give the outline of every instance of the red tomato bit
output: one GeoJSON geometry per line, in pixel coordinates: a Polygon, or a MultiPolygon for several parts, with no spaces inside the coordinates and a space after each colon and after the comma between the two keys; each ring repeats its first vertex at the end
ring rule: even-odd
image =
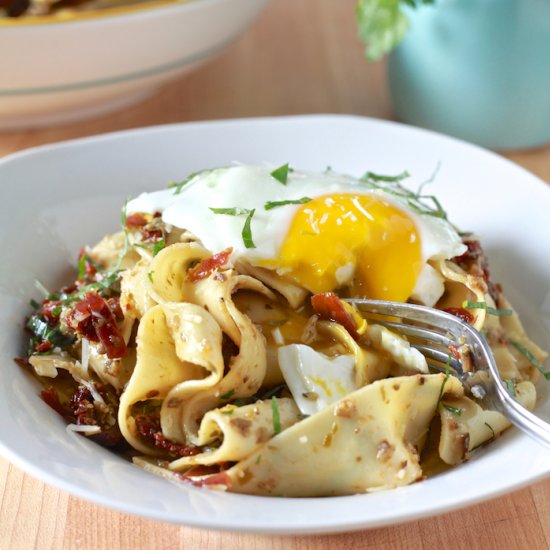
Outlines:
{"type": "Polygon", "coordinates": [[[88,339],[95,342],[100,341],[105,348],[107,356],[111,359],[124,357],[126,350],[126,345],[116,323],[115,316],[108,303],[101,296],[94,292],[87,292],[84,299],[76,304],[73,311],[67,317],[67,322],[69,326],[88,339]]]}
{"type": "Polygon", "coordinates": [[[461,360],[462,356],[459,348],[456,346],[452,344],[449,345],[449,350],[454,357],[458,360],[461,360]]]}
{"type": "Polygon", "coordinates": [[[51,342],[47,340],[42,340],[44,341],[38,342],[34,345],[34,350],[38,353],[44,353],[52,349],[53,346],[51,342]]]}
{"type": "Polygon", "coordinates": [[[502,291],[499,285],[494,283],[491,279],[489,268],[488,260],[479,241],[474,239],[466,239],[462,242],[467,246],[467,250],[463,255],[455,257],[454,261],[464,269],[469,272],[473,269],[480,275],[483,277],[487,285],[489,293],[495,302],[498,303],[499,296],[502,291]]]}
{"type": "Polygon", "coordinates": [[[79,255],[79,263],[83,256],[84,258],[84,273],[86,278],[92,279],[97,272],[96,266],[90,261],[90,257],[86,253],[84,248],[81,248],[79,255]]]}
{"type": "Polygon", "coordinates": [[[61,312],[61,308],[62,302],[58,300],[45,300],[42,304],[42,310],[44,317],[49,321],[53,321],[55,325],[59,321],[59,317],[61,312]]]}
{"type": "Polygon", "coordinates": [[[70,412],[64,408],[60,401],[58,392],[53,386],[49,386],[40,392],[40,396],[43,401],[54,410],[69,422],[74,422],[74,416],[70,414],[70,412]]]}
{"type": "Polygon", "coordinates": [[[311,301],[312,306],[316,314],[322,319],[333,321],[343,326],[355,340],[359,340],[360,336],[357,331],[357,327],[356,322],[352,315],[346,308],[343,301],[333,292],[315,294],[312,296],[311,301]]]}
{"type": "Polygon", "coordinates": [[[146,218],[141,214],[137,213],[133,213],[126,217],[126,227],[131,228],[139,228],[144,226],[148,223],[146,218]]]}
{"type": "Polygon", "coordinates": [[[467,246],[466,252],[460,256],[454,258],[455,261],[460,264],[471,261],[476,260],[483,256],[483,251],[480,244],[479,240],[468,239],[463,240],[463,244],[467,246]]]}
{"type": "Polygon", "coordinates": [[[200,448],[193,445],[187,445],[178,443],[170,440],[163,435],[161,430],[159,417],[144,414],[135,416],[135,422],[136,428],[140,436],[149,443],[168,452],[168,453],[179,457],[195,455],[202,452],[200,448]]]}
{"type": "Polygon", "coordinates": [[[474,320],[474,316],[471,312],[464,308],[460,307],[450,307],[442,310],[453,315],[457,317],[463,321],[471,324],[474,320]]]}
{"type": "Polygon", "coordinates": [[[201,262],[188,271],[187,279],[191,282],[196,282],[209,276],[214,271],[227,264],[229,257],[233,251],[232,247],[227,249],[201,261],[201,262]]]}

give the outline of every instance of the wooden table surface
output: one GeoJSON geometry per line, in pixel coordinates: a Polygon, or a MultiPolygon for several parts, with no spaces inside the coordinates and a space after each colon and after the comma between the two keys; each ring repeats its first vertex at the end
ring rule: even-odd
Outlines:
{"type": "MultiPolygon", "coordinates": [[[[391,119],[393,115],[386,86],[384,62],[369,65],[364,59],[362,45],[357,41],[354,18],[355,0],[272,0],[268,7],[248,30],[218,57],[192,74],[164,87],[146,101],[115,114],[66,126],[0,134],[0,156],[35,145],[123,129],[182,121],[312,113],[343,113],[391,119]]],[[[210,532],[151,521],[113,511],[76,498],[34,479],[0,458],[0,548],[8,550],[34,548],[77,549],[149,549],[254,549],[371,548],[375,549],[426,548],[542,549],[550,547],[550,479],[494,500],[447,514],[402,525],[347,534],[286,537],[210,532]]],[[[545,180],[550,182],[550,147],[504,154],[545,180]]]]}

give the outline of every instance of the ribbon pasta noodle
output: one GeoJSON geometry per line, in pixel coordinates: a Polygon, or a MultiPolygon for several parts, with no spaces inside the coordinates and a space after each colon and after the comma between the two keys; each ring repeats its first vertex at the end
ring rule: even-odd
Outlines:
{"type": "MultiPolygon", "coordinates": [[[[375,320],[368,320],[341,298],[360,297],[418,302],[454,313],[483,333],[490,344],[502,377],[519,403],[533,410],[546,353],[531,341],[499,285],[493,283],[483,249],[473,234],[459,235],[435,200],[433,206],[401,185],[402,178],[369,174],[359,180],[330,172],[320,174],[240,165],[202,172],[174,188],[138,197],[123,207],[123,230],[80,252],[77,282],[44,298],[26,324],[32,335],[26,363],[46,386],[41,397],[68,421],[72,429],[120,452],[131,453],[136,465],[169,478],[238,493],[300,497],[354,494],[407,485],[472,458],[477,448],[498,436],[511,425],[499,412],[483,408],[472,391],[444,364],[435,372],[410,341],[375,320]]],[[[464,346],[447,350],[471,370],[468,348],[464,346]]]]}

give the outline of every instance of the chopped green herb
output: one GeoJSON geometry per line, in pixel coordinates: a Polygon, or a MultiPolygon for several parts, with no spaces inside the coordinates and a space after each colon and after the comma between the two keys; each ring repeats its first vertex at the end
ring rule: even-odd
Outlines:
{"type": "Polygon", "coordinates": [[[448,355],[448,357],[445,366],[445,376],[440,389],[437,404],[437,407],[441,401],[442,398],[444,393],[444,388],[450,375],[450,371],[451,355],[448,355]]]}
{"type": "Polygon", "coordinates": [[[56,317],[60,315],[62,311],[62,307],[59,305],[58,305],[51,311],[51,315],[54,317],[56,317]]]}
{"type": "Polygon", "coordinates": [[[242,236],[243,242],[246,248],[255,248],[255,245],[252,239],[251,228],[251,222],[255,212],[255,208],[251,210],[239,207],[221,208],[215,208],[211,207],[210,209],[213,213],[218,214],[229,215],[234,216],[247,215],[242,231],[242,236]]]}
{"type": "Polygon", "coordinates": [[[234,409],[233,408],[229,408],[225,410],[222,410],[221,412],[222,414],[227,415],[232,415],[234,413],[234,409]]]}
{"type": "Polygon", "coordinates": [[[252,218],[255,212],[255,209],[252,209],[249,213],[245,221],[242,232],[242,236],[243,242],[246,248],[250,249],[251,248],[255,248],[255,245],[252,239],[251,224],[252,218]]]}
{"type": "Polygon", "coordinates": [[[461,416],[462,412],[462,408],[456,407],[451,406],[446,404],[443,404],[444,408],[448,411],[456,415],[457,416],[461,416]]]}
{"type": "Polygon", "coordinates": [[[255,462],[256,464],[260,464],[262,455],[260,454],[259,454],[255,462]]]}
{"type": "Polygon", "coordinates": [[[150,282],[153,283],[153,280],[154,270],[150,271],[149,271],[147,275],[150,282]]]}
{"type": "Polygon", "coordinates": [[[151,252],[154,257],[162,250],[166,247],[166,241],[164,237],[158,240],[153,242],[139,243],[134,243],[133,246],[147,250],[151,252]]]}
{"type": "Polygon", "coordinates": [[[234,394],[235,393],[235,389],[232,389],[228,391],[221,395],[220,396],[221,399],[226,400],[230,399],[234,394]]]}
{"type": "Polygon", "coordinates": [[[162,238],[154,243],[152,253],[153,257],[155,257],[161,250],[165,248],[166,244],[166,242],[164,236],[162,238]]]}
{"type": "Polygon", "coordinates": [[[132,197],[128,196],[125,201],[122,207],[121,212],[121,224],[123,228],[126,228],[127,220],[127,208],[128,202],[132,199],[130,198],[132,197]]]}
{"type": "Polygon", "coordinates": [[[264,208],[266,210],[270,210],[281,206],[297,204],[304,204],[312,200],[311,198],[307,197],[303,197],[299,199],[290,200],[274,201],[269,201],[265,203],[264,208]]]}
{"type": "Polygon", "coordinates": [[[53,347],[59,347],[63,348],[73,343],[75,340],[74,336],[62,333],[59,326],[51,327],[45,320],[41,319],[39,315],[30,316],[26,326],[34,335],[30,343],[29,350],[29,354],[35,353],[34,350],[34,345],[40,341],[47,341],[51,343],[53,347]]]}
{"type": "Polygon", "coordinates": [[[252,239],[252,231],[250,228],[250,224],[252,221],[252,217],[256,211],[256,209],[249,210],[248,208],[241,208],[237,206],[230,208],[209,208],[215,214],[224,214],[228,216],[241,216],[246,215],[246,219],[243,227],[242,234],[244,246],[247,248],[257,248],[252,239]]]}
{"type": "Polygon", "coordinates": [[[210,209],[213,213],[218,214],[228,215],[235,216],[245,215],[249,215],[250,211],[249,209],[242,208],[238,207],[222,208],[215,208],[211,207],[210,209]]]}
{"type": "Polygon", "coordinates": [[[383,175],[368,171],[365,175],[364,175],[362,179],[371,180],[377,182],[399,182],[411,176],[408,172],[409,171],[405,171],[400,174],[395,176],[383,175]]]}
{"type": "Polygon", "coordinates": [[[274,395],[271,399],[272,410],[273,418],[273,422],[274,434],[277,434],[281,432],[280,416],[277,399],[274,395]]]}
{"type": "Polygon", "coordinates": [[[492,437],[494,438],[496,434],[495,434],[494,430],[491,425],[486,422],[483,423],[490,429],[492,433],[492,437]]]}
{"type": "Polygon", "coordinates": [[[40,303],[33,299],[31,299],[30,302],[31,307],[33,307],[33,309],[38,309],[41,305],[40,303]]]}
{"type": "Polygon", "coordinates": [[[63,306],[81,300],[87,291],[96,290],[101,295],[110,290],[113,285],[118,279],[120,275],[120,271],[113,271],[111,272],[99,273],[102,275],[102,279],[96,282],[88,284],[79,288],[77,291],[70,293],[52,293],[47,296],[47,300],[54,300],[61,301],[63,306]]]}
{"type": "Polygon", "coordinates": [[[78,267],[78,280],[80,280],[84,279],[86,272],[86,259],[85,255],[83,255],[79,258],[78,267]]]}
{"type": "Polygon", "coordinates": [[[418,200],[427,199],[433,202],[435,207],[432,211],[432,215],[439,218],[446,219],[447,217],[446,213],[438,199],[433,195],[418,195],[418,200]]]}
{"type": "Polygon", "coordinates": [[[237,407],[241,407],[247,404],[247,400],[240,398],[237,399],[233,401],[232,400],[232,405],[236,406],[237,407]]]}
{"type": "Polygon", "coordinates": [[[204,171],[200,171],[198,172],[194,172],[192,173],[183,180],[179,182],[170,182],[168,186],[170,188],[175,188],[174,193],[175,195],[180,194],[184,186],[187,184],[199,174],[203,172],[204,171]]]}
{"type": "Polygon", "coordinates": [[[446,213],[435,196],[421,194],[421,188],[416,193],[402,186],[400,182],[407,177],[409,177],[409,173],[405,170],[403,173],[394,176],[382,175],[371,172],[368,172],[362,176],[361,182],[372,189],[381,191],[388,193],[405,200],[411,209],[420,214],[446,219],[447,217],[446,213]]]}
{"type": "Polygon", "coordinates": [[[484,309],[489,314],[497,316],[508,316],[513,314],[513,311],[510,309],[497,309],[490,307],[492,306],[487,306],[486,302],[473,302],[465,301],[462,303],[462,307],[468,309],[484,309]]]}
{"type": "Polygon", "coordinates": [[[509,340],[510,344],[511,344],[521,353],[527,358],[531,365],[538,369],[544,376],[546,380],[550,380],[550,372],[545,370],[544,368],[536,358],[525,346],[518,342],[513,340],[509,340]]]}
{"type": "Polygon", "coordinates": [[[83,280],[86,275],[86,263],[90,264],[94,267],[96,271],[102,271],[102,266],[91,258],[91,257],[86,254],[82,254],[79,259],[78,266],[78,279],[83,280]]]}
{"type": "Polygon", "coordinates": [[[284,185],[286,185],[288,180],[288,174],[291,170],[288,163],[285,164],[277,168],[270,173],[271,176],[284,185]]]}
{"type": "Polygon", "coordinates": [[[92,290],[94,289],[103,290],[107,290],[117,281],[120,276],[120,271],[113,271],[105,274],[100,281],[85,286],[80,289],[78,294],[82,294],[82,291],[92,290]]]}
{"type": "Polygon", "coordinates": [[[422,193],[423,188],[434,181],[441,168],[441,161],[438,161],[434,170],[434,171],[430,177],[419,185],[419,186],[416,193],[417,196],[423,196],[422,193]]]}
{"type": "Polygon", "coordinates": [[[516,395],[515,385],[514,385],[513,381],[509,379],[502,380],[506,386],[508,393],[513,397],[517,396],[516,395]]]}

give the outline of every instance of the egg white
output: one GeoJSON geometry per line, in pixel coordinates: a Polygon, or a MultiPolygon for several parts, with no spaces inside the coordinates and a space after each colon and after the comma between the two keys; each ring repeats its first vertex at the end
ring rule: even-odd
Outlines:
{"type": "Polygon", "coordinates": [[[432,302],[441,289],[434,290],[434,285],[441,287],[442,281],[437,281],[426,265],[429,260],[448,259],[464,253],[466,249],[453,226],[444,219],[414,211],[404,198],[376,189],[372,189],[353,177],[328,171],[323,174],[293,170],[289,172],[287,183],[283,184],[270,174],[274,167],[264,166],[236,165],[229,167],[206,171],[195,176],[176,193],[174,188],[143,194],[128,203],[126,212],[162,213],[162,219],[167,224],[188,230],[195,234],[210,251],[216,252],[233,247],[233,259],[243,258],[252,263],[268,259],[276,259],[296,212],[304,205],[285,205],[266,211],[264,205],[270,201],[296,200],[305,197],[313,198],[339,193],[350,193],[376,196],[407,213],[416,225],[421,241],[421,253],[424,269],[413,294],[418,299],[426,303],[432,302]],[[210,208],[235,208],[255,210],[251,223],[251,234],[255,248],[247,248],[244,243],[242,233],[246,215],[235,216],[215,213],[210,208]]]}

